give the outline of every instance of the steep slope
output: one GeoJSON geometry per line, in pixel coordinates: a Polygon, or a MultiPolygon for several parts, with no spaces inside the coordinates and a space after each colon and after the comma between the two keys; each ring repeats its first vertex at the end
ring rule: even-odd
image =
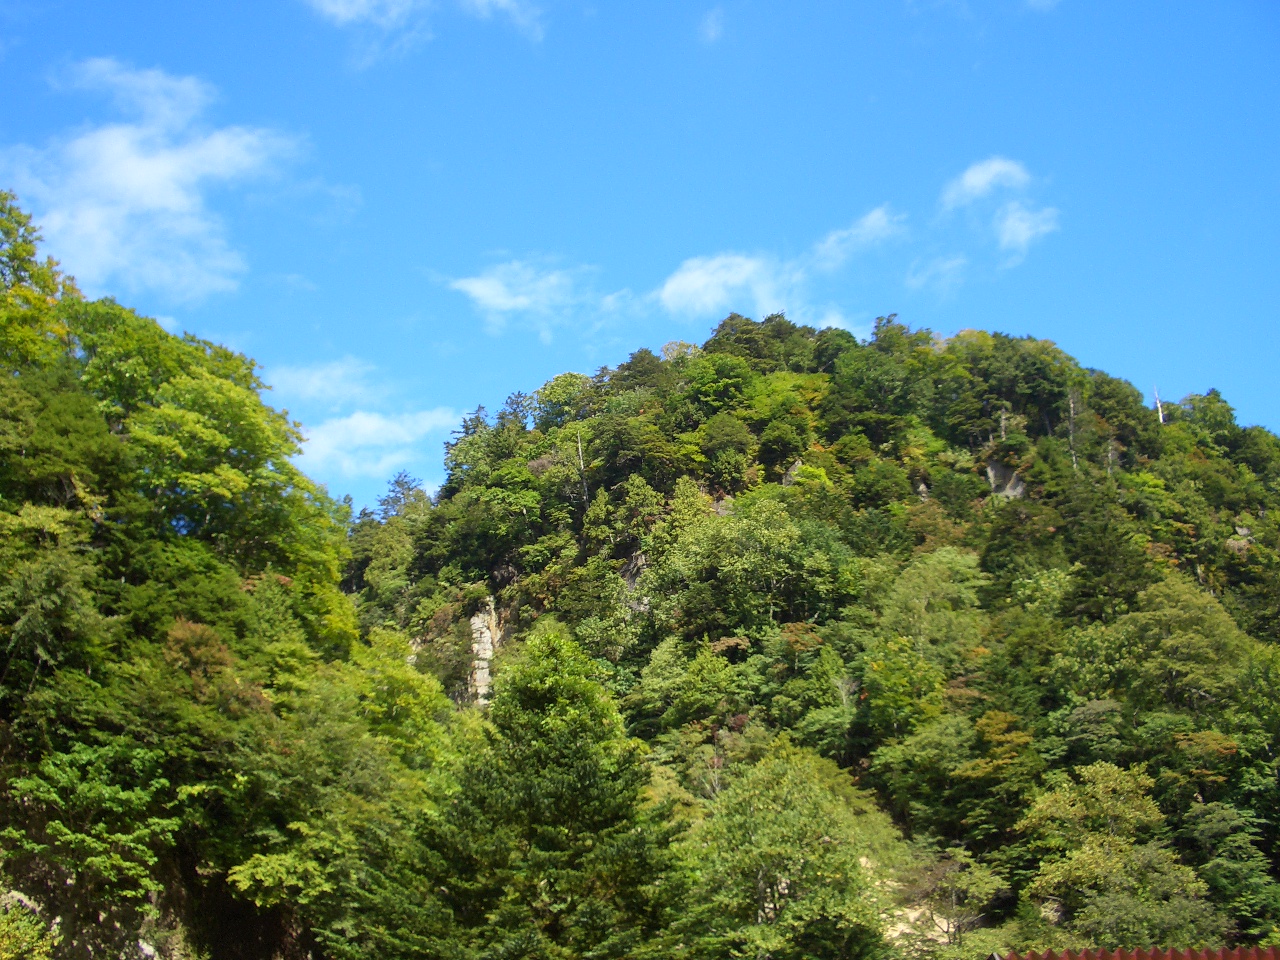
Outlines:
{"type": "Polygon", "coordinates": [[[1274,936],[1280,908],[1275,881],[1277,704],[1272,691],[1277,661],[1280,443],[1264,428],[1241,428],[1216,390],[1152,411],[1131,385],[1081,366],[1048,342],[971,331],[943,340],[884,318],[866,343],[840,330],[797,327],[779,315],[758,323],[731,315],[702,347],[671,343],[659,357],[643,349],[615,370],[558,376],[531,396],[513,395],[494,418],[474,412],[447,451],[448,481],[434,498],[400,477],[379,512],[355,520],[349,581],[362,623],[404,630],[456,700],[467,701],[470,615],[494,597],[512,638],[554,622],[595,658],[670,797],[699,816],[780,737],[835,761],[873,791],[908,836],[938,852],[925,901],[970,881],[984,899],[967,919],[938,921],[956,940],[986,915],[978,952],[1001,942],[1195,943],[1274,936]],[[1124,795],[1150,812],[1118,833],[1091,810],[1124,795]]]}
{"type": "Polygon", "coordinates": [[[9,194],[0,200],[0,860],[0,955],[70,958],[638,958],[974,956],[1009,947],[1185,945],[1276,940],[1280,638],[1280,441],[1263,428],[1240,428],[1216,391],[1153,412],[1129,384],[1081,367],[1049,343],[970,331],[944,341],[885,318],[865,343],[845,332],[730,316],[701,347],[676,343],[592,376],[564,374],[497,413],[469,415],[446,453],[448,480],[435,495],[398,476],[379,510],[351,518],[293,466],[299,428],[263,402],[253,361],[196,338],[177,338],[113,301],[88,301],[36,250],[37,234],[9,194]]]}

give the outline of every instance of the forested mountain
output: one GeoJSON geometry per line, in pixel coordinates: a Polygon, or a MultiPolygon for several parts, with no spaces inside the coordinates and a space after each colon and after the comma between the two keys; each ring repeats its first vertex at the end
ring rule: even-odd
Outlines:
{"type": "Polygon", "coordinates": [[[294,466],[300,428],[264,402],[254,362],[205,341],[176,337],[111,300],[89,301],[36,250],[36,234],[10,195],[0,195],[0,527],[0,957],[334,958],[964,958],[1010,948],[1280,943],[1280,529],[1280,439],[1260,427],[1241,428],[1216,390],[1152,411],[1131,384],[1081,366],[1049,342],[968,331],[947,339],[882,318],[871,338],[731,315],[701,347],[677,342],[591,375],[568,374],[466,419],[446,451],[447,481],[433,494],[402,474],[377,509],[353,517],[294,466]]]}

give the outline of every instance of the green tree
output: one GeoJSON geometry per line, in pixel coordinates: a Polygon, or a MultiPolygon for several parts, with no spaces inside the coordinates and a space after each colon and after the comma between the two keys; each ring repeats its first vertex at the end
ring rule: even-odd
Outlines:
{"type": "Polygon", "coordinates": [[[48,924],[43,921],[31,904],[22,902],[10,891],[0,899],[0,960],[53,960],[57,941],[48,924]]]}
{"type": "Polygon", "coordinates": [[[15,194],[0,190],[0,359],[9,365],[47,361],[62,352],[68,331],[58,309],[62,302],[80,297],[73,282],[59,271],[57,262],[50,258],[40,261],[37,255],[38,244],[42,238],[29,215],[19,208],[15,194]]]}
{"type": "Polygon", "coordinates": [[[706,819],[694,829],[684,844],[685,857],[693,878],[689,905],[679,927],[690,957],[752,956],[782,958],[838,958],[876,956],[883,952],[880,909],[864,860],[872,850],[873,818],[860,818],[836,769],[809,752],[782,743],[717,797],[706,819]]]}
{"type": "Polygon", "coordinates": [[[153,897],[162,889],[153,869],[181,823],[173,814],[176,798],[170,782],[159,774],[160,755],[120,738],[100,746],[77,742],[66,751],[49,753],[31,773],[10,780],[3,796],[7,825],[0,834],[7,849],[4,868],[10,875],[22,878],[24,888],[62,920],[62,956],[86,957],[116,953],[137,937],[136,930],[154,913],[153,897]]]}
{"type": "Polygon", "coordinates": [[[921,870],[908,894],[909,902],[923,904],[931,929],[927,932],[940,934],[949,946],[962,946],[966,935],[981,925],[993,900],[1009,887],[997,873],[978,861],[962,847],[953,847],[946,850],[934,861],[921,870]]]}
{"type": "Polygon", "coordinates": [[[1153,944],[1186,947],[1220,944],[1229,931],[1229,924],[1206,900],[1207,887],[1192,868],[1181,863],[1159,834],[1165,818],[1148,793],[1155,782],[1140,770],[1126,770],[1102,761],[1076,770],[1076,778],[1059,778],[1054,787],[1036,800],[1018,827],[1030,835],[1045,859],[1026,892],[1032,897],[1057,906],[1067,927],[1103,947],[1129,947],[1153,944]]]}
{"type": "Polygon", "coordinates": [[[662,826],[645,808],[641,796],[648,779],[638,743],[625,735],[620,714],[597,678],[597,668],[576,644],[554,628],[538,633],[497,676],[489,726],[463,763],[452,818],[457,857],[463,862],[461,882],[454,885],[453,910],[471,928],[473,940],[496,956],[551,957],[618,957],[635,955],[661,928],[665,905],[660,881],[664,872],[662,826]]]}
{"type": "Polygon", "coordinates": [[[1222,802],[1194,803],[1177,834],[1187,858],[1208,886],[1210,898],[1220,905],[1236,924],[1239,932],[1250,940],[1273,941],[1280,927],[1280,885],[1270,874],[1268,861],[1258,845],[1260,831],[1258,819],[1222,802]]]}

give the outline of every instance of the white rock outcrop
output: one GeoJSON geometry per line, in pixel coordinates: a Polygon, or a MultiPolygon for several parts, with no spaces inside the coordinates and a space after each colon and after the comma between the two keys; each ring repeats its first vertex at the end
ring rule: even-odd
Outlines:
{"type": "Polygon", "coordinates": [[[491,662],[502,638],[493,598],[486,599],[478,611],[470,619],[473,661],[469,684],[471,696],[474,702],[482,706],[488,703],[491,686],[491,662]]]}

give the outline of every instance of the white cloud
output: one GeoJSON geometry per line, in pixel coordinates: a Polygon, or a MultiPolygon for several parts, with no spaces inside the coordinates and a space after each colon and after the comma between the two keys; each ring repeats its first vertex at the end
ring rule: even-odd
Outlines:
{"type": "Polygon", "coordinates": [[[814,263],[820,269],[835,269],[842,265],[851,254],[902,233],[905,215],[893,213],[887,203],[872,210],[846,228],[832,231],[814,246],[814,263]]]}
{"type": "MultiPolygon", "coordinates": [[[[431,36],[425,18],[438,5],[432,0],[304,0],[311,8],[337,26],[371,28],[385,34],[400,33],[399,41],[391,45],[394,49],[402,49],[416,41],[431,36]]],[[[532,40],[541,40],[543,33],[540,9],[525,0],[457,0],[457,6],[464,12],[475,17],[488,20],[497,16],[504,17],[532,40]]],[[[373,44],[365,53],[371,57],[383,52],[380,44],[373,44]]]]}
{"type": "Polygon", "coordinates": [[[558,269],[528,260],[512,260],[491,267],[474,276],[448,280],[448,287],[466,295],[483,316],[489,332],[496,333],[504,329],[509,321],[515,320],[534,329],[543,343],[551,343],[553,327],[574,323],[581,324],[583,307],[615,312],[629,298],[625,290],[602,299],[598,294],[580,288],[580,280],[591,268],[558,269]]]}
{"type": "Polygon", "coordinates": [[[129,121],[92,127],[38,149],[23,145],[0,153],[0,168],[35,212],[51,250],[90,293],[119,284],[130,290],[152,289],[176,300],[191,300],[234,288],[245,266],[242,256],[229,244],[221,221],[205,204],[209,188],[263,174],[294,148],[293,140],[274,130],[236,126],[208,129],[197,124],[202,111],[215,94],[212,88],[194,77],[175,77],[160,70],[133,70],[111,59],[94,59],[76,66],[65,78],[67,86],[108,93],[129,121]]]}
{"type": "Polygon", "coordinates": [[[707,316],[733,309],[753,311],[757,318],[785,310],[796,320],[824,325],[842,325],[843,321],[833,307],[817,307],[808,301],[806,290],[815,273],[827,273],[838,269],[853,255],[903,232],[905,216],[894,213],[887,204],[873,209],[847,227],[831,231],[816,243],[807,254],[786,261],[763,255],[751,255],[729,252],[686,259],[655,293],[658,300],[669,312],[693,316],[707,316]]]}
{"type": "Polygon", "coordinates": [[[1000,248],[1012,252],[1019,260],[1035,240],[1058,229],[1058,211],[1054,208],[1031,209],[1018,201],[1013,201],[1000,208],[995,217],[994,224],[1000,248]]]}
{"type": "Polygon", "coordinates": [[[304,275],[296,273],[287,273],[278,276],[279,282],[287,288],[293,291],[307,293],[315,292],[319,289],[318,285],[304,275]]]}
{"type": "MultiPolygon", "coordinates": [[[[1032,183],[1032,176],[1022,164],[1004,157],[995,156],[972,165],[959,176],[947,184],[942,193],[941,204],[944,210],[969,205],[998,191],[1023,191],[1032,183]]],[[[999,248],[1011,255],[1001,266],[1009,267],[1020,262],[1037,239],[1058,229],[1058,211],[1050,206],[1035,209],[1020,199],[1005,200],[995,211],[992,226],[999,248]]]]}
{"type": "Polygon", "coordinates": [[[835,307],[829,307],[816,311],[813,316],[805,319],[805,323],[818,329],[833,327],[847,330],[861,337],[869,336],[873,328],[873,314],[861,319],[854,319],[847,316],[839,309],[835,307]]]}
{"type": "MultiPolygon", "coordinates": [[[[657,288],[639,296],[627,288],[603,296],[580,278],[590,267],[560,269],[524,259],[497,264],[476,275],[448,280],[449,287],[467,295],[496,331],[511,317],[533,326],[548,343],[552,326],[572,324],[580,334],[594,329],[586,320],[593,314],[596,327],[626,316],[639,317],[655,303],[668,313],[691,318],[717,317],[736,310],[761,318],[784,310],[794,322],[865,330],[865,323],[849,319],[841,305],[831,299],[831,283],[843,280],[838,271],[853,258],[889,240],[907,235],[907,216],[882,203],[845,227],[828,232],[806,251],[789,259],[765,253],[727,251],[686,258],[657,288]]],[[[1015,200],[1000,207],[993,226],[1001,249],[1015,254],[1001,266],[1013,266],[1037,238],[1057,228],[1057,210],[1048,207],[1036,211],[1015,200]]],[[[1020,164],[994,157],[970,168],[947,189],[957,203],[971,201],[999,187],[1018,187],[1030,182],[1030,176],[1020,164]]],[[[905,282],[910,289],[932,288],[945,293],[962,284],[971,262],[966,253],[921,257],[906,267],[905,282]]],[[[973,218],[945,218],[924,227],[929,247],[973,241],[975,228],[986,234],[986,224],[973,218]]]]}
{"type": "Polygon", "coordinates": [[[784,309],[784,293],[794,280],[788,267],[766,258],[724,253],[719,255],[689,258],[667,279],[657,294],[659,300],[669,312],[691,315],[708,315],[729,309],[753,306],[761,316],[784,309]]]}
{"type": "Polygon", "coordinates": [[[573,274],[569,271],[542,268],[528,261],[514,260],[491,267],[476,276],[454,279],[449,284],[450,288],[466,294],[479,309],[491,315],[522,313],[550,314],[573,304],[577,298],[573,274]]]}
{"type": "Polygon", "coordinates": [[[299,466],[332,486],[357,478],[384,478],[405,467],[428,464],[434,459],[427,450],[433,440],[442,441],[461,418],[455,410],[444,407],[422,410],[389,409],[388,398],[401,392],[400,385],[378,374],[377,368],[360,358],[348,356],[311,365],[274,367],[265,372],[262,379],[272,385],[273,403],[303,410],[304,439],[299,466]]]}
{"type": "Polygon", "coordinates": [[[716,7],[707,12],[701,20],[699,32],[703,41],[710,44],[719,40],[723,34],[724,26],[724,16],[722,8],[716,7]]]}
{"type": "Polygon", "coordinates": [[[310,472],[336,473],[346,477],[384,477],[419,458],[418,443],[434,434],[442,435],[459,422],[459,415],[448,407],[393,415],[359,410],[344,417],[325,420],[309,430],[304,444],[303,465],[310,472]]]}
{"type": "Polygon", "coordinates": [[[906,284],[909,288],[916,289],[927,287],[933,287],[944,293],[949,291],[961,282],[968,263],[967,257],[961,254],[933,259],[923,265],[914,265],[910,268],[906,277],[906,284]]]}
{"type": "Polygon", "coordinates": [[[72,88],[104,91],[110,94],[121,111],[136,112],[153,125],[166,128],[181,127],[195,118],[216,96],[214,88],[195,77],[176,77],[157,69],[133,70],[110,58],[93,58],[76,65],[61,79],[61,83],[72,88]]]}
{"type": "Polygon", "coordinates": [[[986,160],[974,163],[958,177],[948,183],[942,193],[941,202],[944,209],[950,209],[968,204],[991,193],[996,188],[1022,188],[1031,182],[1030,174],[1022,164],[1003,157],[995,156],[986,160]]]}
{"type": "Polygon", "coordinates": [[[272,386],[274,393],[283,400],[309,402],[319,401],[333,407],[349,403],[366,403],[384,393],[370,383],[370,376],[376,369],[373,365],[354,357],[349,356],[341,359],[308,366],[289,366],[272,368],[266,372],[263,379],[272,386]]]}
{"type": "Polygon", "coordinates": [[[505,16],[519,29],[533,40],[540,40],[543,35],[540,10],[524,0],[461,0],[463,9],[483,19],[488,19],[496,13],[505,16]]]}
{"type": "Polygon", "coordinates": [[[422,0],[306,0],[309,6],[334,23],[341,26],[367,23],[386,29],[402,26],[412,14],[430,5],[422,0]]]}

